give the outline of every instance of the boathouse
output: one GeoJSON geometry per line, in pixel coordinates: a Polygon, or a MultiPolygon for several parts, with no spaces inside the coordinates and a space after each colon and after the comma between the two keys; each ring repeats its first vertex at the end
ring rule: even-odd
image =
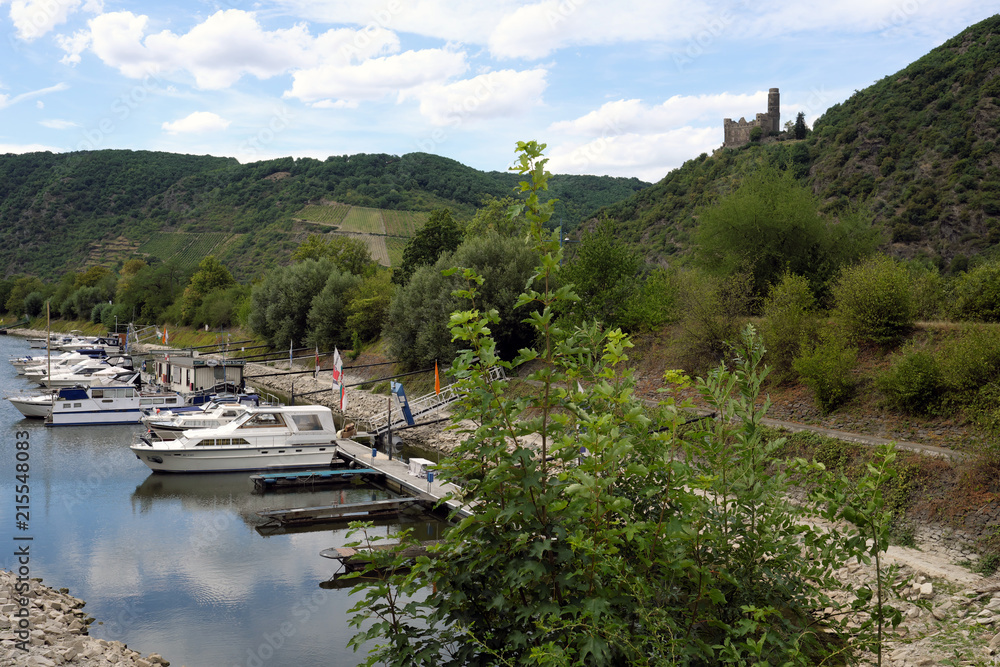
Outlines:
{"type": "Polygon", "coordinates": [[[152,360],[147,363],[146,373],[154,376],[157,383],[170,390],[183,393],[211,389],[224,385],[235,388],[243,387],[245,361],[237,359],[217,359],[213,357],[202,357],[196,351],[186,350],[161,350],[155,352],[152,360]],[[148,368],[149,363],[153,365],[152,369],[148,368]]]}

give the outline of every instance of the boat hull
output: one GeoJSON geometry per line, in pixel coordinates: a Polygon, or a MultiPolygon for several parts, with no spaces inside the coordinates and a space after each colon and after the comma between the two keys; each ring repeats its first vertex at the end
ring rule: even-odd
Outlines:
{"type": "Polygon", "coordinates": [[[177,472],[181,473],[254,471],[329,466],[336,457],[337,445],[329,442],[321,444],[296,444],[276,446],[200,447],[196,450],[188,449],[184,450],[164,448],[139,444],[130,446],[137,458],[155,472],[177,472]]]}
{"type": "Polygon", "coordinates": [[[21,413],[25,418],[46,418],[51,410],[52,401],[46,396],[47,400],[42,401],[35,397],[24,398],[8,397],[8,399],[21,413]]]}
{"type": "Polygon", "coordinates": [[[107,409],[86,411],[56,411],[51,414],[51,418],[46,421],[47,426],[103,425],[138,424],[142,415],[141,410],[137,407],[112,410],[107,409]]]}

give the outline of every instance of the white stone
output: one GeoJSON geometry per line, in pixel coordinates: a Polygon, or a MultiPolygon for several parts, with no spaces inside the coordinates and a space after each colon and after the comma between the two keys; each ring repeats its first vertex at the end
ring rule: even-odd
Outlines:
{"type": "Polygon", "coordinates": [[[919,597],[926,600],[932,598],[934,595],[933,583],[929,582],[925,582],[920,584],[919,591],[919,597]]]}

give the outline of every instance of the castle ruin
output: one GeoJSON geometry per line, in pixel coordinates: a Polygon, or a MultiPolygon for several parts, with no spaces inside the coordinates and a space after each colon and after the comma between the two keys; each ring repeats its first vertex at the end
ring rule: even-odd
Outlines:
{"type": "Polygon", "coordinates": [[[741,146],[750,141],[750,133],[754,127],[760,127],[765,137],[772,132],[780,132],[780,121],[779,88],[770,88],[768,94],[768,107],[766,113],[757,113],[755,120],[747,121],[742,116],[736,123],[729,118],[724,118],[724,141],[723,148],[733,148],[741,146]]]}

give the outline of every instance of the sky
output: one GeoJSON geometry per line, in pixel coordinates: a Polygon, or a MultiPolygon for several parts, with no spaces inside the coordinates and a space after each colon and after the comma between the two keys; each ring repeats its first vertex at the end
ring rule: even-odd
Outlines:
{"type": "Polygon", "coordinates": [[[724,117],[752,119],[765,110],[768,88],[780,88],[782,125],[803,111],[809,125],[827,108],[905,66],[965,28],[998,12],[999,3],[980,0],[704,0],[325,0],[165,0],[156,3],[112,0],[0,0],[0,154],[116,148],[236,157],[242,163],[287,156],[323,159],[335,154],[428,152],[483,170],[504,170],[514,162],[517,141],[545,142],[551,172],[622,176],[655,182],[688,159],[722,146],[724,117]]]}

